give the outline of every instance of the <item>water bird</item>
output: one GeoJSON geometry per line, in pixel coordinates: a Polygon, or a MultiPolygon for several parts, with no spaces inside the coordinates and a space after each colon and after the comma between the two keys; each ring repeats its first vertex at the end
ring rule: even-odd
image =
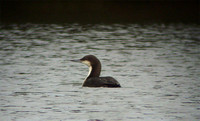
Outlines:
{"type": "Polygon", "coordinates": [[[112,88],[117,87],[121,87],[121,86],[117,80],[112,77],[108,76],[109,77],[99,77],[101,72],[101,64],[98,58],[93,55],[87,55],[82,58],[77,60],[70,60],[74,62],[79,62],[84,64],[88,66],[89,67],[89,71],[88,75],[84,81],[84,82],[82,86],[85,87],[114,87],[112,88]]]}

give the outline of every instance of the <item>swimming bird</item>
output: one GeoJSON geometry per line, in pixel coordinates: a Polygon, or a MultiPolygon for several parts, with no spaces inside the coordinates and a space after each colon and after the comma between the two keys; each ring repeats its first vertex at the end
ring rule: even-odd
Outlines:
{"type": "Polygon", "coordinates": [[[98,58],[93,55],[87,55],[82,58],[77,60],[72,60],[70,61],[76,62],[80,62],[88,66],[89,67],[89,71],[88,75],[84,81],[83,85],[81,86],[86,87],[121,87],[121,86],[117,80],[112,77],[108,76],[109,77],[99,77],[101,72],[101,64],[98,58]]]}

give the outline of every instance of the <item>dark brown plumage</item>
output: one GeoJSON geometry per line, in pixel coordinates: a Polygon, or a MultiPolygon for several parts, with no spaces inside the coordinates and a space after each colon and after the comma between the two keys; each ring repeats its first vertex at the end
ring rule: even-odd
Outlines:
{"type": "Polygon", "coordinates": [[[79,60],[71,60],[75,62],[80,62],[85,64],[89,66],[89,73],[83,84],[83,87],[121,87],[121,86],[117,80],[112,77],[99,77],[101,72],[101,64],[98,58],[93,55],[89,55],[85,56],[79,60]]]}

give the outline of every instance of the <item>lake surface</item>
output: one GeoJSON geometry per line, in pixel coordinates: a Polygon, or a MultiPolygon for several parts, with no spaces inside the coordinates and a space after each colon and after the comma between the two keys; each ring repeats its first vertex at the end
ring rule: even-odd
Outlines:
{"type": "Polygon", "coordinates": [[[63,121],[67,120],[74,121],[110,121],[157,120],[169,121],[174,120],[200,120],[200,25],[173,24],[166,25],[164,24],[150,24],[146,25],[132,24],[114,24],[110,25],[98,24],[91,25],[71,24],[65,24],[61,25],[57,24],[14,24],[10,25],[0,25],[0,120],[3,121],[42,121],[46,120],[63,121]],[[102,76],[112,76],[120,82],[122,88],[90,88],[82,87],[83,81],[87,75],[88,71],[88,67],[82,64],[75,63],[68,60],[77,59],[89,54],[95,55],[101,60],[102,66],[102,76]]]}

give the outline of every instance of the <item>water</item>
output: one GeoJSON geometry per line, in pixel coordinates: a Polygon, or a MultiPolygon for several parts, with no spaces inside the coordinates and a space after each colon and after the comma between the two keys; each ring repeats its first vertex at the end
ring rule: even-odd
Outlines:
{"type": "Polygon", "coordinates": [[[156,24],[149,25],[127,24],[119,24],[107,25],[99,24],[93,25],[67,24],[63,25],[51,24],[26,24],[14,25],[0,25],[0,97],[0,120],[3,121],[11,120],[16,121],[25,121],[30,120],[34,121],[53,120],[57,121],[74,120],[78,121],[97,120],[114,121],[121,120],[125,121],[140,120],[162,120],[166,121],[173,120],[200,120],[200,53],[200,25],[195,25],[173,24],[168,25],[156,24]],[[123,88],[83,88],[81,86],[88,72],[88,67],[78,63],[70,62],[71,59],[78,59],[88,54],[94,54],[102,61],[102,76],[112,76],[118,80],[123,88]]]}

